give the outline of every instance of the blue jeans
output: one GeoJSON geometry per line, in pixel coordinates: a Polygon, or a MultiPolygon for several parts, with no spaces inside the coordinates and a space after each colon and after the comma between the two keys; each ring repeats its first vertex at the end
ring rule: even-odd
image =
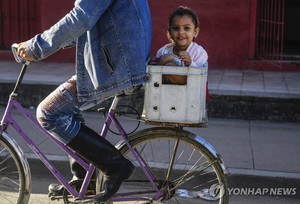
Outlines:
{"type": "MultiPolygon", "coordinates": [[[[86,106],[86,102],[79,102],[77,98],[76,80],[75,76],[61,85],[43,100],[39,105],[37,109],[37,119],[42,126],[59,140],[66,144],[67,144],[76,136],[79,131],[81,125],[84,121],[81,114],[82,107],[86,106]]],[[[97,103],[91,103],[95,105],[97,103]]]]}

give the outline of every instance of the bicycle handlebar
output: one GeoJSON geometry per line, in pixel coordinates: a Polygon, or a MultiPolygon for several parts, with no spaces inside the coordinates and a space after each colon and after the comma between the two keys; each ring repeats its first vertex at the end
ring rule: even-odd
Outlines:
{"type": "Polygon", "coordinates": [[[13,54],[16,61],[16,62],[26,64],[28,65],[30,62],[18,55],[17,51],[19,46],[17,43],[15,43],[11,46],[12,52],[13,54]]]}

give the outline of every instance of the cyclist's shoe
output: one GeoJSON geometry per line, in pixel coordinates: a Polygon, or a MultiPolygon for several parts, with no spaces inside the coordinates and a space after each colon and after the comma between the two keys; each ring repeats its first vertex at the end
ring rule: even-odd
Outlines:
{"type": "MultiPolygon", "coordinates": [[[[49,185],[48,190],[49,191],[48,194],[49,197],[56,196],[61,196],[63,195],[64,187],[64,186],[60,184],[53,183],[49,185]]],[[[74,175],[73,176],[70,182],[77,180],[79,179],[74,175]]]]}
{"type": "Polygon", "coordinates": [[[49,197],[56,196],[62,196],[63,194],[64,189],[63,185],[59,184],[52,183],[54,184],[50,184],[48,188],[49,194],[48,192],[49,197]]]}
{"type": "Polygon", "coordinates": [[[125,179],[128,179],[133,172],[135,168],[135,166],[128,160],[126,161],[129,161],[123,164],[121,169],[118,171],[111,175],[104,175],[103,177],[102,188],[101,186],[102,191],[94,197],[97,202],[101,202],[106,201],[112,197],[119,189],[120,186],[125,179]]]}
{"type": "MultiPolygon", "coordinates": [[[[63,196],[64,192],[65,189],[63,185],[59,184],[58,184],[52,183],[54,184],[50,184],[48,188],[49,191],[48,195],[50,198],[54,198],[58,199],[63,196]]],[[[96,191],[96,181],[97,180],[93,179],[89,181],[91,182],[90,183],[86,192],[86,195],[95,195],[96,191]]],[[[83,180],[79,179],[74,179],[74,176],[73,179],[68,183],[72,186],[79,192],[83,182],[83,180]]]]}

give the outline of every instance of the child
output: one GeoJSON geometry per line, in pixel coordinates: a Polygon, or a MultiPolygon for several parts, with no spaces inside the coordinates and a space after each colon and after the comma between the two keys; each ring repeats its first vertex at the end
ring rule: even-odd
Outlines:
{"type": "Polygon", "coordinates": [[[172,43],[167,44],[158,50],[156,57],[157,59],[157,64],[162,65],[170,65],[192,67],[208,67],[208,56],[205,50],[201,46],[194,42],[194,40],[198,35],[200,30],[199,26],[199,22],[196,14],[190,9],[186,7],[180,7],[172,13],[169,18],[169,23],[168,36],[172,43]]]}
{"type": "MultiPolygon", "coordinates": [[[[170,39],[171,43],[167,44],[158,50],[154,64],[172,66],[199,67],[208,67],[208,57],[207,53],[202,46],[198,45],[194,40],[198,35],[200,30],[199,26],[199,22],[196,14],[189,8],[181,6],[170,15],[169,20],[168,38],[170,39]]],[[[186,84],[186,77],[177,75],[168,75],[163,77],[163,83],[178,84],[186,84]]],[[[210,96],[207,87],[206,95],[208,101],[210,96]]]]}

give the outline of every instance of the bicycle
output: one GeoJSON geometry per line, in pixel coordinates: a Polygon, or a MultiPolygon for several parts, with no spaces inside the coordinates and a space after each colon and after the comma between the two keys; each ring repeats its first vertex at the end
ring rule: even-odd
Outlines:
{"type": "MultiPolygon", "coordinates": [[[[152,127],[127,134],[121,125],[118,119],[119,112],[117,110],[119,99],[123,96],[115,96],[106,117],[100,136],[105,137],[113,123],[122,139],[116,146],[122,154],[129,158],[136,167],[135,171],[130,178],[124,181],[116,195],[107,203],[126,201],[149,203],[185,203],[192,198],[195,203],[207,203],[205,202],[224,204],[228,203],[228,197],[226,177],[226,168],[221,157],[210,144],[198,135],[185,130],[181,125],[152,127]]],[[[94,199],[95,193],[101,192],[101,183],[102,177],[101,172],[97,171],[96,187],[89,182],[96,168],[79,157],[71,150],[41,127],[33,115],[18,102],[18,91],[29,63],[25,61],[16,55],[16,46],[12,45],[12,49],[17,61],[23,64],[14,88],[10,96],[0,125],[0,197],[3,202],[7,203],[28,204],[31,192],[31,174],[27,160],[21,148],[8,132],[8,126],[13,127],[20,135],[26,143],[56,178],[65,188],[62,198],[53,196],[51,199],[63,199],[64,203],[95,203],[94,199]],[[68,181],[51,162],[15,121],[12,114],[13,109],[21,113],[67,154],[75,159],[86,171],[86,177],[82,180],[68,181]]]]}

